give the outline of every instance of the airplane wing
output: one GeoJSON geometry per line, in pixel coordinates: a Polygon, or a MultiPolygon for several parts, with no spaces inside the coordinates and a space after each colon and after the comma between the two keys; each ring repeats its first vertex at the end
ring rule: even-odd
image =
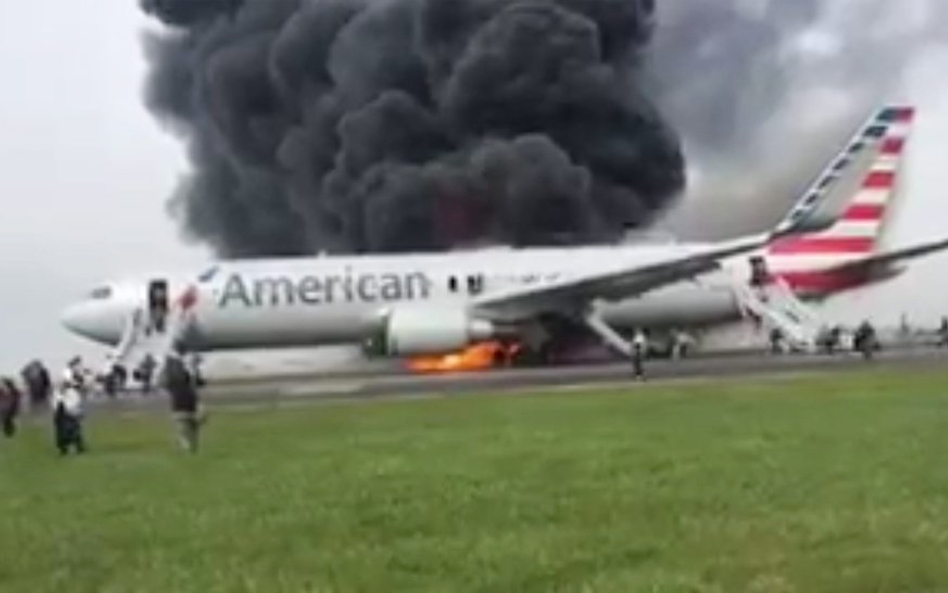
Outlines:
{"type": "Polygon", "coordinates": [[[767,233],[670,253],[665,257],[644,263],[640,261],[624,266],[620,263],[612,269],[563,279],[541,285],[520,287],[486,294],[474,300],[470,305],[477,313],[497,319],[518,320],[546,313],[581,309],[593,300],[618,300],[631,297],[676,282],[718,269],[722,259],[756,250],[773,240],[774,234],[767,233]]]}

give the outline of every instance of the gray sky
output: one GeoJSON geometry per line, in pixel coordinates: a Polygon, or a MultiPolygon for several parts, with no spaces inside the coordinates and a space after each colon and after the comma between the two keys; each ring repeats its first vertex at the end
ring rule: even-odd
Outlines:
{"type": "MultiPolygon", "coordinates": [[[[163,206],[185,164],[181,144],[163,132],[141,105],[141,89],[145,68],[138,34],[148,24],[132,0],[0,0],[0,68],[7,82],[0,96],[0,197],[5,217],[0,239],[0,274],[4,280],[0,296],[0,326],[6,338],[0,343],[0,372],[16,371],[30,357],[41,356],[57,364],[74,351],[88,351],[88,346],[69,336],[58,324],[59,310],[101,280],[137,270],[199,265],[208,258],[203,250],[184,247],[163,206]]],[[[943,75],[948,53],[921,61],[911,76],[903,98],[917,102],[922,109],[910,154],[905,200],[888,238],[896,246],[948,234],[948,203],[944,140],[948,135],[948,84],[943,75]]],[[[849,321],[871,313],[889,322],[906,310],[915,320],[932,322],[948,305],[948,255],[917,263],[909,273],[884,287],[848,297],[830,307],[828,314],[849,321]]]]}
{"type": "Polygon", "coordinates": [[[28,358],[38,355],[59,360],[80,345],[57,325],[60,308],[102,279],[151,265],[180,264],[204,258],[202,251],[184,249],[164,211],[164,202],[184,164],[182,149],[175,140],[162,132],[143,108],[140,93],[144,70],[138,34],[145,23],[133,1],[125,0],[0,0],[0,68],[6,79],[0,99],[0,194],[5,219],[0,237],[0,273],[4,280],[0,296],[0,326],[6,338],[0,343],[0,372],[16,369],[28,358]]]}

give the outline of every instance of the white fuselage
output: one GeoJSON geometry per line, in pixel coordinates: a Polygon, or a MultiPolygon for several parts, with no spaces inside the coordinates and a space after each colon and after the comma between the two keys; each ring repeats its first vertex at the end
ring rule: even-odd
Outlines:
{"type": "MultiPolygon", "coordinates": [[[[318,257],[221,262],[200,276],[168,277],[157,275],[110,285],[107,298],[89,299],[68,309],[63,322],[76,332],[103,343],[116,344],[132,310],[146,307],[149,281],[167,280],[170,296],[178,295],[191,285],[197,288],[198,299],[193,309],[195,344],[204,350],[305,346],[361,343],[371,335],[380,317],[390,308],[420,307],[437,316],[439,310],[462,308],[475,297],[521,285],[538,284],[633,265],[644,265],[678,252],[684,254],[698,245],[676,244],[543,249],[496,249],[442,254],[318,257]]],[[[633,298],[601,303],[604,320],[618,328],[690,327],[736,320],[741,313],[732,288],[734,279],[747,278],[750,269],[745,257],[723,262],[722,269],[689,281],[675,283],[633,298]]]]}

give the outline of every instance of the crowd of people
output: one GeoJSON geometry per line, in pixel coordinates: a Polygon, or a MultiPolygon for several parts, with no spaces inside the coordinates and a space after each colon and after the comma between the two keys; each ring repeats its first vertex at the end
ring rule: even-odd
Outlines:
{"type": "MultiPolygon", "coordinates": [[[[128,372],[117,363],[101,376],[97,376],[83,365],[82,358],[77,356],[69,360],[58,382],[53,380],[47,367],[40,360],[34,360],[23,368],[18,381],[8,377],[0,377],[0,427],[5,438],[13,438],[17,433],[17,424],[26,408],[34,419],[47,414],[51,422],[54,449],[62,456],[85,453],[88,448],[83,428],[86,420],[86,403],[98,394],[105,398],[115,398],[127,391],[128,372]]],[[[175,341],[160,365],[151,354],[146,354],[142,362],[132,374],[141,387],[141,393],[147,396],[157,387],[167,394],[177,429],[176,435],[181,448],[192,453],[197,451],[201,429],[207,418],[201,407],[199,394],[204,382],[199,369],[199,359],[189,356],[183,343],[175,341]]]]}
{"type": "MultiPolygon", "coordinates": [[[[39,360],[32,361],[21,370],[19,383],[11,378],[0,376],[0,431],[5,438],[13,438],[17,433],[17,422],[25,407],[35,416],[45,411],[50,415],[55,449],[63,456],[72,451],[80,455],[87,450],[83,427],[85,419],[85,403],[97,392],[108,398],[115,398],[128,390],[129,373],[122,365],[115,363],[100,377],[84,368],[81,357],[76,356],[69,361],[59,380],[54,382],[47,367],[39,360]]],[[[190,452],[197,452],[201,429],[207,418],[201,407],[199,393],[204,384],[200,369],[200,357],[188,353],[184,343],[176,339],[160,364],[152,354],[146,354],[130,375],[139,384],[142,395],[149,396],[157,387],[168,395],[171,411],[175,421],[177,438],[181,448],[190,452]]],[[[875,328],[866,320],[851,332],[852,349],[868,359],[881,347],[875,328]]],[[[642,330],[637,332],[630,346],[635,379],[644,379],[644,360],[647,356],[647,337],[642,330]]],[[[824,328],[816,343],[825,352],[831,354],[840,349],[844,330],[838,326],[824,328]]],[[[948,316],[941,320],[937,333],[939,347],[948,347],[948,316]]],[[[775,329],[770,336],[773,352],[782,352],[782,335],[775,329]]],[[[685,342],[676,339],[675,353],[679,354],[685,342]]]]}

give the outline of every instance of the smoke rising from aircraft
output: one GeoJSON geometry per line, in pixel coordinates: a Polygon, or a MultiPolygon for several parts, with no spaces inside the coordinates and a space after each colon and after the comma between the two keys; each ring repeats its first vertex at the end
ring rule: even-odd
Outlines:
{"type": "Polygon", "coordinates": [[[264,255],[338,251],[399,251],[495,241],[532,244],[610,239],[627,227],[646,227],[674,203],[687,178],[678,136],[688,156],[688,201],[663,223],[693,237],[715,237],[771,224],[873,107],[883,100],[898,100],[901,80],[919,57],[948,38],[948,8],[936,0],[572,0],[141,0],[144,10],[170,27],[146,38],[151,68],[147,97],[152,112],[186,139],[193,168],[170,203],[189,235],[212,245],[223,255],[264,255]]]}
{"type": "Polygon", "coordinates": [[[948,46],[948,6],[940,0],[730,0],[726,1],[662,0],[651,60],[656,102],[682,136],[689,163],[689,199],[662,224],[690,237],[713,238],[759,229],[776,221],[824,163],[881,102],[922,100],[915,88],[911,97],[904,96],[906,77],[927,57],[948,46]]]}
{"type": "Polygon", "coordinates": [[[299,254],[323,250],[345,252],[430,250],[483,241],[527,245],[607,239],[652,220],[684,186],[684,162],[677,137],[645,98],[639,79],[641,56],[654,31],[654,5],[650,0],[384,0],[213,0],[142,0],[143,9],[170,27],[146,38],[151,67],[146,101],[155,114],[186,139],[192,169],[170,204],[188,233],[228,256],[299,254]]]}

